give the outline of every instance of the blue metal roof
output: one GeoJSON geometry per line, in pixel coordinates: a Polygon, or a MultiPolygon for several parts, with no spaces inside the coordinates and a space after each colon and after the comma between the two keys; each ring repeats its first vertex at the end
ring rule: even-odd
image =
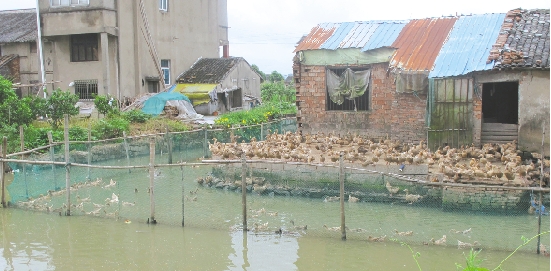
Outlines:
{"type": "Polygon", "coordinates": [[[370,39],[367,41],[361,51],[366,51],[378,48],[385,47],[389,47],[396,39],[405,25],[409,22],[407,21],[390,21],[388,22],[384,22],[378,25],[378,27],[375,31],[375,33],[371,35],[370,39]]]}
{"type": "Polygon", "coordinates": [[[492,63],[486,64],[492,46],[496,41],[506,14],[500,13],[498,14],[487,14],[466,16],[462,16],[458,19],[450,33],[448,40],[443,46],[435,61],[433,69],[429,74],[429,78],[464,75],[474,71],[491,70],[493,65],[492,63]]]}
{"type": "Polygon", "coordinates": [[[372,21],[349,22],[330,24],[321,24],[320,27],[327,28],[330,26],[336,28],[332,35],[318,48],[332,50],[348,48],[362,48],[362,51],[365,51],[391,45],[399,34],[402,29],[408,21],[379,21],[376,20],[372,21]]]}

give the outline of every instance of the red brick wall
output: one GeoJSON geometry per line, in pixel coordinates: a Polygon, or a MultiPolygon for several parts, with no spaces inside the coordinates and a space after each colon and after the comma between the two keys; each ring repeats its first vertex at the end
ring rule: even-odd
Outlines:
{"type": "Polygon", "coordinates": [[[298,110],[297,117],[299,130],[308,133],[330,132],[338,134],[355,133],[375,138],[384,137],[401,140],[405,142],[416,142],[426,138],[425,115],[426,95],[420,95],[420,99],[411,94],[396,94],[395,79],[392,73],[387,72],[388,63],[375,64],[366,66],[372,68],[370,90],[371,96],[370,111],[325,111],[326,101],[325,66],[306,66],[295,62],[293,67],[297,92],[297,104],[298,110]]]}

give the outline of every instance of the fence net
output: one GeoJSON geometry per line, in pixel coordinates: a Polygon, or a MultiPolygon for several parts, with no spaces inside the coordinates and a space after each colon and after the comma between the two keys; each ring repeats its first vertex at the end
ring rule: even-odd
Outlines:
{"type": "MultiPolygon", "coordinates": [[[[151,222],[153,218],[157,223],[227,230],[243,230],[242,179],[246,182],[246,227],[252,234],[279,234],[342,238],[341,224],[344,219],[346,238],[364,240],[371,242],[404,242],[409,244],[502,250],[513,250],[522,243],[521,237],[532,237],[541,232],[549,232],[549,192],[516,187],[432,182],[421,164],[418,171],[412,164],[405,172],[398,171],[399,165],[368,165],[361,167],[334,160],[297,162],[278,162],[245,156],[244,162],[240,153],[228,153],[224,160],[207,160],[213,156],[208,146],[218,142],[237,144],[264,140],[274,133],[295,132],[296,123],[292,120],[283,120],[260,126],[220,130],[204,130],[139,137],[130,137],[98,142],[76,142],[69,145],[70,163],[65,163],[63,143],[44,152],[10,158],[9,165],[14,171],[14,182],[7,181],[7,196],[10,206],[62,215],[88,215],[123,221],[151,222]],[[339,189],[341,177],[344,184],[344,190],[339,189]],[[67,179],[71,188],[67,197],[67,179]],[[540,209],[545,216],[539,220],[540,209]],[[341,192],[344,203],[341,210],[341,192]]],[[[541,238],[542,248],[549,249],[548,234],[541,238]]],[[[536,251],[536,243],[520,248],[527,251],[536,251]]]]}

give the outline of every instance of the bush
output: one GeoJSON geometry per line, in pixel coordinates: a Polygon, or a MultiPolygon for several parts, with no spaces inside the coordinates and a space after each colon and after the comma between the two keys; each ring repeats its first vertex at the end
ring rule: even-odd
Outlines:
{"type": "Polygon", "coordinates": [[[99,113],[100,113],[107,116],[112,117],[119,115],[118,102],[115,98],[109,95],[94,95],[94,104],[99,113]]]}
{"type": "Polygon", "coordinates": [[[95,137],[99,139],[103,139],[114,138],[123,136],[123,131],[129,131],[130,123],[126,120],[122,118],[109,118],[107,119],[102,119],[97,122],[93,125],[93,133],[95,137]]]}
{"type": "Polygon", "coordinates": [[[130,122],[131,123],[144,123],[151,118],[151,115],[147,114],[140,110],[131,110],[126,112],[125,112],[122,114],[123,118],[130,122]]]}
{"type": "Polygon", "coordinates": [[[59,88],[53,92],[52,95],[48,97],[46,104],[47,109],[47,113],[51,119],[49,122],[55,130],[60,126],[65,113],[71,116],[78,115],[79,111],[78,107],[75,106],[79,99],[77,95],[73,94],[68,91],[63,91],[59,88]]]}

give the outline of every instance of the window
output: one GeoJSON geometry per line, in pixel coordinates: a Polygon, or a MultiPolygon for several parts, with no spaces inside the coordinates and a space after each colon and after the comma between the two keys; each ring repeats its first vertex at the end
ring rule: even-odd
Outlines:
{"type": "Polygon", "coordinates": [[[79,35],[71,35],[71,62],[94,61],[98,60],[98,34],[81,34],[79,35]]]}
{"type": "Polygon", "coordinates": [[[37,43],[35,42],[31,42],[29,43],[30,47],[30,53],[37,53],[37,43]]]}
{"type": "Polygon", "coordinates": [[[159,10],[166,11],[168,11],[168,0],[159,0],[159,10]]]}
{"type": "Polygon", "coordinates": [[[94,79],[90,80],[76,80],[74,81],[75,93],[76,94],[78,95],[80,100],[91,100],[93,99],[93,95],[97,95],[98,93],[98,81],[97,79],[94,79]]]}
{"type": "Polygon", "coordinates": [[[89,0],[50,0],[50,6],[53,7],[63,6],[82,5],[89,5],[89,0]]]}
{"type": "Polygon", "coordinates": [[[161,60],[161,69],[163,73],[164,84],[167,85],[171,84],[170,83],[170,60],[161,60]]]}
{"type": "Polygon", "coordinates": [[[326,70],[327,77],[326,78],[327,87],[326,94],[326,111],[365,111],[369,110],[369,103],[370,97],[369,92],[370,70],[365,68],[335,68],[326,70]]]}

